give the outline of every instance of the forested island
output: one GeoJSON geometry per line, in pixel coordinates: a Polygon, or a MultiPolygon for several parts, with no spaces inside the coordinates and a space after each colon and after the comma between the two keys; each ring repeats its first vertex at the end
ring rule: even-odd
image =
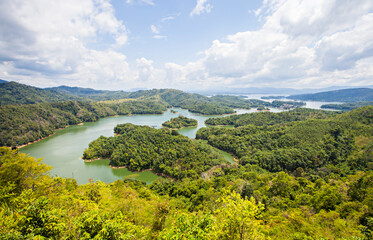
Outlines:
{"type": "Polygon", "coordinates": [[[175,118],[171,118],[170,120],[163,123],[162,122],[162,126],[174,129],[180,129],[186,127],[191,127],[196,126],[198,125],[198,121],[194,119],[188,118],[183,116],[179,116],[175,118]]]}
{"type": "Polygon", "coordinates": [[[130,170],[134,171],[151,170],[157,173],[176,179],[190,178],[194,179],[199,177],[201,173],[207,171],[212,167],[224,163],[228,163],[221,154],[205,143],[198,141],[193,141],[185,136],[179,135],[176,131],[167,129],[156,129],[146,126],[138,126],[129,123],[115,126],[114,133],[117,135],[113,137],[106,137],[102,136],[89,144],[89,148],[84,151],[83,158],[87,160],[107,158],[111,160],[110,164],[115,167],[119,167],[124,166],[130,170]]]}

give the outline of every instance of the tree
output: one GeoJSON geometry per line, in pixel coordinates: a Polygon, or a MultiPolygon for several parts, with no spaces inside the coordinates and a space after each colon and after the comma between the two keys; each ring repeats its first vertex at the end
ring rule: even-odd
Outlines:
{"type": "Polygon", "coordinates": [[[238,239],[242,240],[247,239],[260,239],[264,238],[262,231],[261,220],[259,220],[261,213],[264,209],[264,205],[260,203],[256,204],[254,199],[252,196],[249,201],[247,198],[242,198],[239,194],[234,191],[230,192],[226,191],[221,198],[218,199],[217,202],[221,206],[215,211],[216,217],[216,223],[214,229],[216,239],[231,239],[229,240],[238,239]]]}

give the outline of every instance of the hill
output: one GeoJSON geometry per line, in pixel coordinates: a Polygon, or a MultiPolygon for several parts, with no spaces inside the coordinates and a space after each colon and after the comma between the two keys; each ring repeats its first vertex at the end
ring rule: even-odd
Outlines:
{"type": "Polygon", "coordinates": [[[359,170],[370,169],[372,165],[372,158],[373,130],[372,126],[373,106],[364,107],[341,114],[326,115],[322,112],[287,112],[274,114],[268,113],[255,114],[243,116],[239,119],[231,119],[234,121],[225,121],[229,124],[239,125],[242,127],[230,128],[215,127],[209,128],[203,128],[198,131],[196,138],[207,140],[209,144],[223,150],[234,153],[240,160],[241,165],[252,164],[257,164],[262,168],[272,172],[285,171],[297,175],[299,171],[311,178],[322,176],[337,169],[340,174],[349,174],[359,170]]]}
{"type": "Polygon", "coordinates": [[[50,102],[58,102],[72,100],[78,100],[82,98],[68,94],[63,93],[53,90],[34,87],[28,85],[22,84],[15,82],[5,82],[0,85],[0,105],[17,104],[30,104],[50,102]]]}
{"type": "Polygon", "coordinates": [[[45,88],[47,89],[56,91],[67,94],[73,95],[84,98],[88,98],[97,101],[109,100],[122,99],[127,98],[129,93],[128,92],[120,91],[98,90],[97,90],[90,88],[72,87],[66,86],[58,86],[60,87],[45,88]]]}
{"type": "Polygon", "coordinates": [[[0,83],[6,83],[7,81],[0,79],[0,83]]]}
{"type": "Polygon", "coordinates": [[[323,109],[332,109],[346,111],[350,111],[350,110],[359,108],[364,106],[371,105],[373,106],[373,102],[356,102],[352,103],[336,104],[325,104],[320,107],[323,109]]]}
{"type": "Polygon", "coordinates": [[[369,88],[354,88],[352,89],[345,89],[332,91],[322,92],[311,94],[292,95],[286,98],[297,100],[312,101],[317,101],[334,102],[332,101],[341,102],[352,102],[369,101],[373,101],[373,89],[369,88]]]}

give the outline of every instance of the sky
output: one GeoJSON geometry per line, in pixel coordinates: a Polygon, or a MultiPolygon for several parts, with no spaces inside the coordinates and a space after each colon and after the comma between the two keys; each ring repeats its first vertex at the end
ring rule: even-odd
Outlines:
{"type": "Polygon", "coordinates": [[[324,88],[334,86],[364,86],[373,85],[373,0],[162,0],[0,0],[0,79],[41,87],[53,87],[63,85],[113,90],[127,90],[139,88],[174,88],[184,90],[199,90],[262,87],[285,88],[324,88]]]}

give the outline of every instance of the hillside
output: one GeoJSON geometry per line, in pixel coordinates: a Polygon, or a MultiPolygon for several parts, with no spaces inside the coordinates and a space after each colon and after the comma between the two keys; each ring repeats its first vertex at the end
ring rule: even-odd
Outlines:
{"type": "Polygon", "coordinates": [[[373,101],[373,89],[369,88],[355,88],[351,89],[345,89],[332,91],[322,92],[311,94],[292,95],[286,98],[297,100],[310,101],[341,102],[354,102],[369,101],[373,101]]]}
{"type": "Polygon", "coordinates": [[[146,100],[134,100],[132,101],[103,103],[76,101],[70,101],[54,103],[42,103],[26,105],[10,105],[0,106],[0,146],[14,146],[26,144],[40,139],[54,133],[56,129],[63,128],[67,126],[85,122],[92,122],[104,117],[117,115],[140,114],[160,114],[167,110],[167,106],[163,102],[146,100]]]}
{"type": "Polygon", "coordinates": [[[79,100],[82,98],[53,90],[39,88],[15,82],[5,82],[0,85],[0,105],[17,104],[30,104],[50,102],[58,102],[72,100],[79,100]]]}
{"type": "Polygon", "coordinates": [[[355,109],[369,105],[373,106],[373,102],[355,102],[353,103],[335,104],[325,104],[320,107],[323,109],[332,109],[345,111],[349,111],[353,109],[355,109]]]}
{"type": "Polygon", "coordinates": [[[234,153],[239,158],[242,165],[251,164],[256,164],[263,168],[272,172],[285,171],[296,175],[300,170],[303,175],[311,178],[331,172],[337,169],[339,173],[344,175],[352,173],[358,170],[364,170],[372,167],[373,126],[372,128],[373,106],[367,106],[343,114],[327,115],[320,113],[305,112],[299,115],[295,112],[289,112],[274,114],[262,113],[243,116],[236,122],[231,123],[242,127],[230,128],[215,127],[199,129],[196,138],[207,140],[209,144],[223,150],[234,153]]]}
{"type": "Polygon", "coordinates": [[[45,88],[47,89],[56,91],[84,98],[88,98],[97,101],[99,101],[121,99],[127,98],[129,93],[128,92],[120,91],[98,90],[97,90],[90,88],[73,87],[65,86],[58,86],[60,87],[45,88]]]}

